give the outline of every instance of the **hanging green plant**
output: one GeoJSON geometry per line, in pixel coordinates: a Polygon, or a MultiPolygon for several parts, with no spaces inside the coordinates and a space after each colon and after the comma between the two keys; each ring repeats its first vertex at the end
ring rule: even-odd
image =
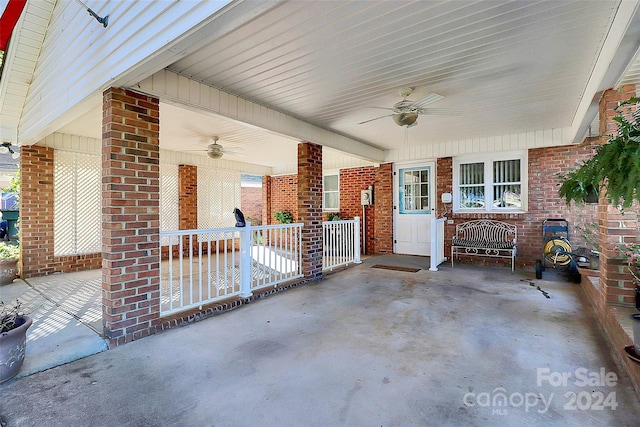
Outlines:
{"type": "Polygon", "coordinates": [[[613,118],[618,124],[618,134],[611,136],[608,143],[597,147],[595,155],[577,168],[564,175],[559,176],[562,181],[558,194],[569,204],[572,200],[581,204],[588,198],[590,191],[604,189],[606,198],[610,204],[627,208],[631,206],[634,200],[640,201],[640,113],[636,111],[630,121],[622,115],[621,109],[626,106],[640,103],[640,97],[632,97],[615,108],[617,115],[613,118]]]}

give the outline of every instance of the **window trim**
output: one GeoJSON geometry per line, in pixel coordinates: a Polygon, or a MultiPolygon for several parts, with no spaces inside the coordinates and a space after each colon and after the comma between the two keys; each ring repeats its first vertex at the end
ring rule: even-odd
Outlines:
{"type": "Polygon", "coordinates": [[[323,173],[322,190],[322,210],[325,212],[339,212],[340,208],[340,171],[328,171],[323,173]],[[337,207],[333,208],[327,208],[325,205],[325,193],[337,193],[338,196],[337,201],[337,207]],[[325,176],[337,176],[337,190],[333,191],[326,191],[324,187],[325,187],[325,176]]]}
{"type": "Polygon", "coordinates": [[[485,213],[500,214],[523,213],[528,211],[528,150],[507,151],[509,152],[479,154],[454,157],[453,162],[453,213],[485,213]],[[494,161],[503,161],[506,160],[520,160],[520,181],[522,200],[522,208],[504,208],[494,207],[491,200],[487,201],[487,198],[492,198],[494,184],[492,174],[494,161]],[[484,163],[484,174],[485,204],[484,208],[460,208],[460,165],[470,163],[484,163]]]}

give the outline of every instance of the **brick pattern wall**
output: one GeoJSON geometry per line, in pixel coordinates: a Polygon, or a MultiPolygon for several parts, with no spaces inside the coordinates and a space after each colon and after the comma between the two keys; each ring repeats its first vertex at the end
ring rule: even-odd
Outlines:
{"type": "Polygon", "coordinates": [[[21,258],[20,276],[26,278],[47,275],[55,273],[65,273],[100,268],[102,261],[102,254],[98,253],[73,256],[54,256],[54,149],[35,145],[22,147],[20,161],[21,192],[20,219],[21,258]]]}
{"type": "Polygon", "coordinates": [[[251,221],[251,225],[262,225],[262,219],[263,201],[262,203],[263,191],[261,187],[241,187],[241,209],[247,221],[251,221]]]}
{"type": "Polygon", "coordinates": [[[374,254],[388,254],[393,253],[393,171],[391,163],[381,164],[376,171],[374,190],[375,192],[374,196],[375,216],[376,220],[374,234],[374,254]]]}
{"type": "Polygon", "coordinates": [[[159,99],[112,87],[104,92],[103,105],[102,175],[103,215],[103,262],[102,269],[103,319],[104,333],[112,345],[117,345],[155,333],[159,321],[160,293],[159,255],[160,251],[159,232],[159,99]]]}
{"type": "Polygon", "coordinates": [[[197,217],[198,211],[198,200],[197,195],[198,191],[197,178],[197,167],[192,165],[179,165],[178,192],[179,190],[179,229],[183,230],[192,229],[197,229],[198,225],[197,217]]]}
{"type": "MultiPolygon", "coordinates": [[[[542,258],[543,250],[542,223],[547,218],[562,218],[567,220],[569,224],[570,242],[574,250],[580,247],[587,247],[583,230],[590,228],[590,224],[597,222],[597,204],[569,205],[558,196],[558,189],[561,182],[559,175],[564,174],[585,160],[593,156],[595,148],[600,142],[600,138],[590,138],[578,145],[533,149],[528,151],[528,212],[520,214],[456,213],[449,212],[446,216],[454,221],[454,224],[445,224],[445,255],[450,256],[451,239],[455,233],[455,226],[468,220],[486,218],[512,223],[518,227],[518,251],[515,264],[520,268],[533,269],[536,261],[542,258]]],[[[453,163],[451,158],[438,159],[437,168],[437,193],[438,201],[444,192],[453,192],[452,183],[453,163]]],[[[459,261],[489,265],[507,265],[511,260],[482,257],[461,257],[459,261]]],[[[438,216],[451,209],[452,205],[444,206],[440,203],[438,210],[438,216]]]]}
{"type": "Polygon", "coordinates": [[[271,199],[272,187],[271,189],[272,177],[270,176],[263,176],[262,181],[262,210],[261,214],[262,224],[267,225],[272,224],[273,218],[271,213],[272,211],[272,204],[271,199]]]}
{"type": "MultiPolygon", "coordinates": [[[[602,300],[609,305],[622,305],[634,307],[635,303],[635,284],[632,276],[628,271],[626,264],[620,258],[617,248],[618,244],[640,242],[640,234],[638,214],[640,207],[636,202],[631,208],[622,212],[616,207],[610,205],[601,192],[599,205],[598,220],[600,231],[600,245],[602,250],[600,258],[600,288],[602,300]]],[[[635,85],[628,85],[619,90],[609,90],[604,93],[600,103],[600,111],[605,113],[600,117],[600,129],[607,134],[602,136],[604,141],[608,140],[608,136],[617,132],[617,124],[613,119],[616,115],[613,109],[617,106],[618,102],[627,100],[633,96],[637,96],[635,85]]]]}
{"type": "MultiPolygon", "coordinates": [[[[299,207],[298,198],[298,175],[285,175],[281,176],[271,176],[271,204],[268,216],[270,220],[269,224],[278,224],[274,217],[275,212],[283,210],[291,213],[294,219],[294,222],[298,222],[298,211],[299,207]]],[[[322,204],[322,181],[320,184],[320,207],[322,204]]]]}
{"type": "Polygon", "coordinates": [[[302,268],[305,278],[313,280],[322,277],[322,254],[323,250],[322,241],[322,160],[322,146],[313,143],[303,142],[298,145],[297,206],[298,221],[303,223],[302,236],[302,268]]]}
{"type": "MultiPolygon", "coordinates": [[[[342,219],[352,219],[358,215],[361,219],[361,232],[363,226],[366,226],[365,241],[361,242],[363,253],[368,254],[373,253],[375,238],[375,205],[370,205],[365,207],[365,216],[363,219],[363,208],[360,202],[360,197],[361,191],[375,185],[376,173],[377,168],[371,166],[346,169],[341,169],[339,178],[340,190],[340,209],[339,214],[342,219]]],[[[376,201],[376,190],[374,187],[374,204],[376,201]]]]}

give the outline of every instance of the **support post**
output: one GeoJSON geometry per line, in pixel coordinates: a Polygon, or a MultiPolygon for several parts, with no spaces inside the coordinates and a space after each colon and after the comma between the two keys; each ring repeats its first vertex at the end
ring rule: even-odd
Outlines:
{"type": "Polygon", "coordinates": [[[247,298],[252,296],[251,285],[251,239],[252,229],[250,221],[246,221],[246,226],[240,229],[241,260],[240,287],[241,292],[240,295],[243,298],[247,298]]]}

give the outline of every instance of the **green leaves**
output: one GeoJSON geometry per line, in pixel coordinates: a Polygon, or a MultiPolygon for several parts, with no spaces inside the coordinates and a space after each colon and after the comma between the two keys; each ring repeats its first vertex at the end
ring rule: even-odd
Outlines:
{"type": "Polygon", "coordinates": [[[589,188],[604,189],[607,200],[614,205],[620,205],[624,208],[630,207],[634,200],[640,201],[640,125],[636,116],[633,121],[629,121],[620,113],[620,109],[628,105],[640,103],[640,98],[634,97],[616,107],[618,114],[614,119],[618,124],[618,135],[612,135],[608,143],[597,147],[595,156],[565,175],[559,176],[562,181],[558,194],[569,204],[572,200],[581,204],[586,198],[589,188]]]}

